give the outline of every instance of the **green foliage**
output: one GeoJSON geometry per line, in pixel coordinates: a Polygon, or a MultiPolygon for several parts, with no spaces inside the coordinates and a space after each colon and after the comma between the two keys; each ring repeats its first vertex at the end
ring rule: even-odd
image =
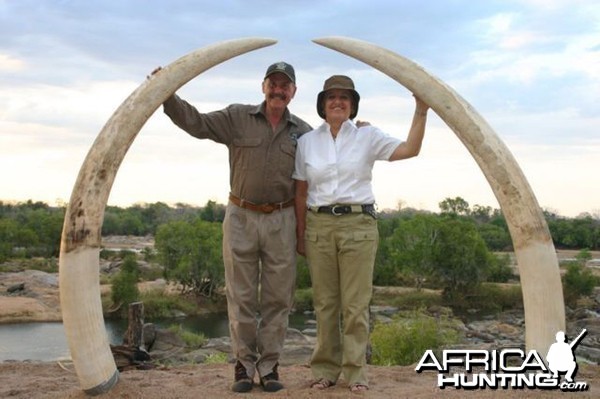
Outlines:
{"type": "Polygon", "coordinates": [[[409,219],[401,220],[397,227],[387,241],[390,256],[396,264],[400,266],[400,271],[414,281],[414,285],[418,290],[422,288],[425,281],[436,273],[436,262],[437,262],[435,250],[437,246],[440,233],[440,218],[434,215],[421,214],[409,219]]]}
{"type": "Polygon", "coordinates": [[[408,280],[418,291],[428,282],[443,287],[446,299],[451,299],[458,295],[466,295],[468,291],[484,280],[491,272],[497,278],[503,278],[504,264],[489,252],[477,229],[475,222],[471,219],[455,215],[418,214],[410,218],[399,220],[396,230],[382,242],[375,274],[375,285],[390,285],[408,280]],[[386,272],[383,279],[381,271],[386,272]]]}
{"type": "Polygon", "coordinates": [[[58,273],[58,258],[43,258],[37,257],[35,258],[27,258],[13,259],[13,260],[0,265],[0,272],[17,272],[25,270],[36,270],[48,273],[58,273]]]}
{"type": "Polygon", "coordinates": [[[173,317],[174,312],[181,312],[188,315],[197,313],[198,309],[197,305],[186,297],[179,295],[168,295],[158,291],[141,292],[140,299],[144,304],[144,312],[146,320],[155,320],[157,319],[173,317]]]}
{"type": "Polygon", "coordinates": [[[297,256],[296,280],[296,287],[299,289],[308,288],[312,285],[311,281],[310,272],[307,263],[306,258],[302,256],[297,256]]]}
{"type": "Polygon", "coordinates": [[[159,227],[155,239],[155,247],[158,252],[158,257],[165,269],[165,277],[171,281],[176,281],[182,285],[184,292],[190,292],[212,298],[216,291],[224,282],[224,274],[221,247],[222,249],[222,235],[221,224],[208,222],[199,219],[191,223],[185,222],[170,222],[159,227]]]}
{"type": "Polygon", "coordinates": [[[502,227],[492,223],[478,225],[478,230],[480,235],[485,242],[488,248],[493,251],[507,251],[512,249],[512,241],[509,233],[506,226],[502,227]]]}
{"type": "Polygon", "coordinates": [[[180,325],[173,325],[168,328],[169,331],[173,332],[179,336],[185,343],[188,348],[192,348],[196,349],[201,347],[207,342],[207,338],[203,334],[199,333],[195,333],[184,328],[180,325]]]}
{"type": "Polygon", "coordinates": [[[445,317],[435,318],[420,311],[408,312],[404,317],[397,318],[392,322],[387,324],[377,323],[371,333],[372,359],[372,364],[385,366],[400,365],[404,366],[416,363],[427,349],[439,350],[446,346],[458,342],[458,334],[453,327],[451,320],[445,317]]]}
{"type": "Polygon", "coordinates": [[[140,293],[137,284],[139,276],[139,272],[137,262],[134,255],[127,255],[124,259],[121,269],[117,275],[112,279],[111,294],[111,298],[113,305],[120,305],[121,313],[127,312],[128,306],[131,303],[138,301],[140,293]]]}
{"type": "Polygon", "coordinates": [[[312,304],[313,297],[312,288],[305,288],[303,289],[297,289],[295,292],[294,306],[295,310],[299,312],[301,311],[305,311],[313,309],[313,302],[312,304]]]}
{"type": "Polygon", "coordinates": [[[560,248],[569,248],[574,249],[587,248],[600,249],[600,219],[594,218],[587,214],[582,215],[574,219],[565,218],[550,214],[546,214],[546,219],[553,239],[556,246],[560,248]]]}
{"type": "Polygon", "coordinates": [[[435,249],[435,259],[436,273],[442,282],[444,290],[444,296],[452,301],[455,297],[468,294],[469,290],[483,281],[490,266],[490,256],[484,241],[479,235],[473,221],[456,218],[447,218],[440,226],[438,243],[435,249]]]}
{"type": "Polygon", "coordinates": [[[520,285],[505,285],[494,283],[484,283],[471,289],[467,295],[459,296],[454,297],[448,305],[452,306],[453,310],[460,312],[471,311],[474,309],[478,312],[484,314],[493,314],[511,309],[519,309],[523,308],[522,290],[520,285]]]}
{"type": "Polygon", "coordinates": [[[439,207],[442,214],[457,216],[468,216],[470,213],[469,203],[459,196],[454,198],[447,198],[439,203],[439,207]]]}
{"type": "Polygon", "coordinates": [[[228,362],[228,354],[224,352],[218,352],[216,353],[212,353],[207,356],[204,362],[204,364],[227,364],[228,362]]]}
{"type": "Polygon", "coordinates": [[[27,258],[38,257],[58,257],[60,248],[60,238],[64,216],[64,208],[52,208],[45,204],[40,202],[33,203],[32,201],[16,205],[3,204],[0,200],[0,262],[17,257],[27,258]]]}
{"type": "Polygon", "coordinates": [[[403,292],[400,294],[394,294],[383,297],[380,295],[374,294],[373,300],[373,304],[387,305],[396,307],[400,309],[408,309],[429,308],[433,306],[439,306],[443,305],[443,301],[439,292],[422,290],[418,291],[413,291],[403,292]]]}
{"type": "Polygon", "coordinates": [[[491,282],[505,283],[514,278],[515,277],[511,265],[511,260],[509,255],[505,253],[501,255],[489,254],[490,258],[490,266],[488,270],[487,275],[486,281],[491,282]]]}
{"type": "Polygon", "coordinates": [[[592,255],[590,251],[586,248],[580,250],[576,256],[576,260],[582,265],[586,265],[587,262],[592,259],[592,255]]]}
{"type": "Polygon", "coordinates": [[[565,302],[569,305],[574,305],[580,297],[591,295],[595,287],[599,282],[597,277],[585,266],[585,262],[576,261],[567,263],[567,271],[562,278],[565,302]]]}
{"type": "Polygon", "coordinates": [[[218,204],[215,201],[209,200],[205,206],[200,213],[200,219],[211,222],[222,222],[224,219],[226,206],[218,204]]]}
{"type": "MultiPolygon", "coordinates": [[[[4,262],[12,258],[57,257],[59,253],[61,235],[65,211],[65,206],[52,207],[44,203],[30,201],[14,204],[0,201],[0,262],[4,262]]],[[[149,204],[138,204],[125,208],[106,206],[102,228],[102,235],[135,235],[139,236],[154,235],[160,225],[176,221],[192,222],[197,219],[219,223],[223,220],[225,206],[209,200],[204,207],[196,207],[179,203],[172,207],[160,202],[149,204]]],[[[440,202],[441,216],[469,218],[474,221],[489,250],[496,251],[511,251],[512,243],[506,222],[500,210],[480,205],[469,206],[468,202],[460,197],[447,198],[440,202]]],[[[600,250],[600,217],[586,213],[574,218],[565,218],[545,211],[545,216],[556,248],[588,248],[592,250],[600,250]]],[[[394,211],[385,210],[381,212],[379,221],[380,241],[375,278],[376,284],[397,284],[404,283],[406,276],[401,276],[393,262],[389,262],[389,248],[385,242],[397,228],[400,221],[413,218],[417,215],[427,212],[407,208],[394,211]]],[[[304,274],[299,283],[306,285],[308,280],[304,274]]],[[[152,259],[153,254],[147,253],[148,259],[152,259]]]]}

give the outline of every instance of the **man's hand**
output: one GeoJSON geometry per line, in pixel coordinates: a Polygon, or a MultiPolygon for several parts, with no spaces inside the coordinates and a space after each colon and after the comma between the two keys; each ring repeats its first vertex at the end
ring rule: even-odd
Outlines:
{"type": "Polygon", "coordinates": [[[370,122],[366,121],[357,120],[356,122],[356,126],[360,128],[360,127],[369,126],[371,125],[370,122]]]}
{"type": "Polygon", "coordinates": [[[150,79],[153,75],[157,74],[161,69],[162,71],[162,67],[160,66],[156,68],[150,73],[152,74],[148,75],[147,74],[147,79],[150,79]]]}

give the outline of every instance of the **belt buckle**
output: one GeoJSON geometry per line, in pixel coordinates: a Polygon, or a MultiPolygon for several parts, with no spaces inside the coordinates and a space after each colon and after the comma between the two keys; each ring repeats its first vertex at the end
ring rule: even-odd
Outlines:
{"type": "Polygon", "coordinates": [[[344,214],[343,212],[339,212],[339,213],[335,210],[338,208],[343,208],[343,205],[340,205],[336,204],[331,207],[331,214],[336,216],[340,216],[344,214]]]}
{"type": "Polygon", "coordinates": [[[276,209],[274,205],[272,204],[264,204],[260,206],[261,211],[264,213],[270,214],[271,213],[276,209]]]}

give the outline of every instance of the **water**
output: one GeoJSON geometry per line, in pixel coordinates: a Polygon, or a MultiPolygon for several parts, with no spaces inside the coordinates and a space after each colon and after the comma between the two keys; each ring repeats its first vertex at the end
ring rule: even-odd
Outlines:
{"type": "MultiPolygon", "coordinates": [[[[0,362],[8,360],[22,361],[26,360],[43,361],[51,361],[70,358],[70,354],[63,325],[62,323],[45,323],[0,324],[0,362]]],[[[184,328],[191,331],[201,333],[210,338],[229,336],[228,321],[225,312],[185,318],[152,321],[163,329],[174,324],[180,324],[184,328]]],[[[111,344],[117,345],[122,344],[123,336],[127,328],[127,322],[123,320],[106,320],[105,323],[108,339],[111,344]]],[[[299,314],[290,315],[290,327],[304,329],[307,317],[299,314]]]]}
{"type": "MultiPolygon", "coordinates": [[[[41,323],[32,323],[4,324],[0,325],[0,361],[11,360],[15,360],[22,361],[26,360],[45,361],[51,361],[70,358],[70,354],[63,325],[62,323],[56,323],[45,322],[41,323]]],[[[112,344],[121,344],[123,334],[126,329],[126,325],[122,326],[117,323],[107,323],[106,328],[109,341],[112,344]]]]}

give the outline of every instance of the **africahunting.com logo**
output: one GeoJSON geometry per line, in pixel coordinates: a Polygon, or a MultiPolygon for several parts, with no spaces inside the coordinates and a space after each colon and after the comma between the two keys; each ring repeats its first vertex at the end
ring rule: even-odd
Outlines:
{"type": "Polygon", "coordinates": [[[439,360],[432,350],[427,350],[422,357],[415,370],[418,374],[424,371],[434,370],[438,372],[438,388],[443,389],[450,387],[467,390],[486,389],[556,389],[564,391],[585,391],[589,388],[587,382],[574,380],[577,369],[576,359],[574,355],[575,348],[587,333],[585,328],[579,335],[569,343],[563,331],[556,332],[556,342],[551,345],[544,361],[537,351],[533,350],[526,352],[517,348],[513,348],[498,350],[444,350],[439,360]],[[451,373],[452,367],[460,367],[460,372],[451,373]],[[475,372],[476,368],[484,371],[475,372]],[[563,374],[564,381],[560,381],[563,374]]]}

